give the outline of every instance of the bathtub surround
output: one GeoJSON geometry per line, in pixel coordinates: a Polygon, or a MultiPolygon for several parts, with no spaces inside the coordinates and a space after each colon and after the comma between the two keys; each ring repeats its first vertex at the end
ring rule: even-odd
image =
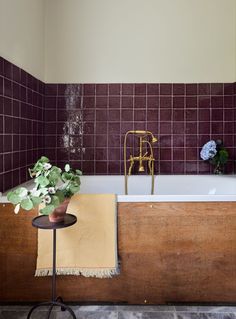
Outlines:
{"type": "MultiPolygon", "coordinates": [[[[200,158],[199,153],[201,148],[208,140],[221,138],[230,155],[230,159],[226,166],[226,173],[234,173],[235,141],[235,92],[234,83],[164,84],[118,84],[46,84],[38,80],[28,73],[0,57],[0,190],[6,190],[25,181],[28,177],[27,170],[36,160],[39,156],[46,154],[56,165],[63,166],[68,160],[73,167],[81,169],[84,174],[94,175],[109,174],[123,174],[123,148],[124,134],[131,129],[149,129],[160,141],[154,145],[155,169],[155,174],[208,174],[212,172],[209,163],[204,163],[200,158]]],[[[138,152],[137,145],[130,141],[130,151],[134,154],[138,152]]]]}
{"type": "Polygon", "coordinates": [[[28,168],[43,154],[44,142],[44,128],[43,124],[44,116],[44,83],[38,80],[27,72],[6,60],[0,57],[0,191],[6,190],[12,187],[24,182],[29,178],[28,173],[28,168]]]}

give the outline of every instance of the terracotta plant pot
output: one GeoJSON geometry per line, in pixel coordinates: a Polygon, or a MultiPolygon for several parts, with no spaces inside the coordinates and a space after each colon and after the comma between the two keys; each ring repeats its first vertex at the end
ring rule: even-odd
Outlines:
{"type": "Polygon", "coordinates": [[[66,213],[67,207],[69,203],[70,199],[66,199],[56,208],[54,210],[49,216],[49,221],[53,223],[58,223],[64,221],[64,220],[66,213]]]}

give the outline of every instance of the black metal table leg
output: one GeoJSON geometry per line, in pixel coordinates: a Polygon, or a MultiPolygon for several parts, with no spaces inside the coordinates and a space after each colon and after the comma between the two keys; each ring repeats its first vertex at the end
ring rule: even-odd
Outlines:
{"type": "Polygon", "coordinates": [[[76,319],[76,316],[74,312],[70,307],[65,304],[64,303],[62,297],[57,297],[56,299],[56,229],[61,228],[68,227],[72,225],[77,222],[76,216],[69,214],[67,214],[68,221],[63,224],[57,224],[49,223],[48,225],[48,221],[47,216],[39,216],[33,219],[32,223],[34,227],[45,229],[52,229],[53,231],[53,256],[52,279],[52,296],[51,301],[39,303],[31,308],[27,316],[27,319],[30,319],[32,314],[34,310],[42,306],[49,306],[49,310],[48,310],[46,319],[50,319],[51,314],[54,306],[60,306],[62,311],[66,311],[67,310],[71,315],[73,319],[76,319]]]}

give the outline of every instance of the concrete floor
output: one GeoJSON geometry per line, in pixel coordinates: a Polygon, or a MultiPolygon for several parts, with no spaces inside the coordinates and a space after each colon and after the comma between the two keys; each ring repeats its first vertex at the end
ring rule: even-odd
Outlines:
{"type": "MultiPolygon", "coordinates": [[[[190,306],[72,306],[71,308],[73,309],[78,319],[155,319],[153,318],[162,319],[236,319],[236,307],[190,306]]],[[[0,306],[0,319],[26,319],[31,306],[0,306]]],[[[71,317],[68,312],[61,312],[60,308],[56,308],[51,315],[50,319],[70,319],[71,317]]],[[[47,314],[47,308],[40,308],[32,314],[32,319],[45,319],[47,314]]]]}

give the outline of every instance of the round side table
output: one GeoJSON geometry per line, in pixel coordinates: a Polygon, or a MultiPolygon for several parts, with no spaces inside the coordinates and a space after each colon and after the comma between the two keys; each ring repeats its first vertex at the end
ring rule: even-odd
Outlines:
{"type": "Polygon", "coordinates": [[[64,221],[63,221],[59,223],[51,223],[49,220],[48,216],[43,215],[35,217],[32,221],[32,226],[33,226],[37,228],[48,230],[53,230],[53,257],[52,280],[52,296],[51,301],[45,302],[43,302],[32,307],[29,313],[28,314],[27,319],[30,319],[31,315],[36,308],[43,306],[50,306],[47,315],[47,319],[49,319],[53,308],[54,306],[58,306],[61,307],[62,312],[63,311],[67,310],[71,315],[73,319],[77,319],[72,309],[68,306],[63,303],[63,299],[60,297],[56,297],[56,230],[72,226],[74,224],[77,222],[77,217],[71,214],[66,214],[64,221]]]}

